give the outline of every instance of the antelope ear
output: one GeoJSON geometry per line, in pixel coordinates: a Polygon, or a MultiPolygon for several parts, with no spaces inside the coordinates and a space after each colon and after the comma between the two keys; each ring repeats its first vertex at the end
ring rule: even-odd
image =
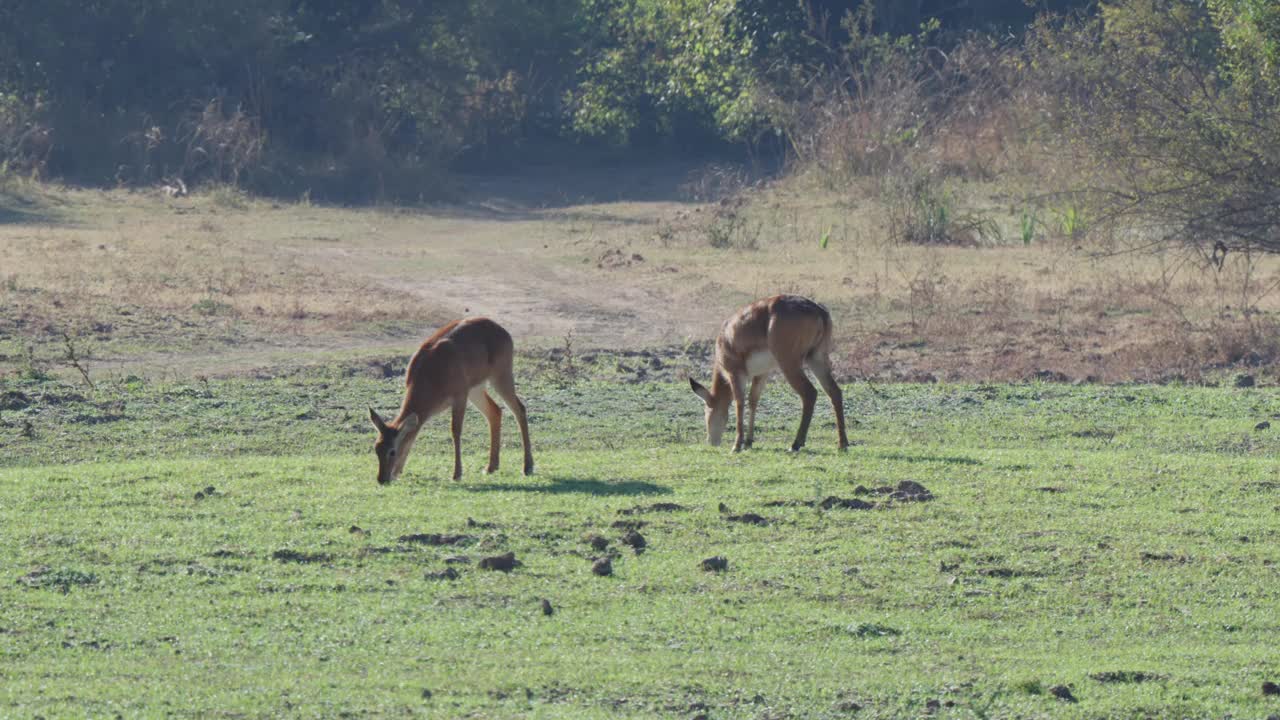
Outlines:
{"type": "Polygon", "coordinates": [[[413,432],[418,426],[419,422],[419,416],[415,413],[411,413],[404,418],[399,427],[399,430],[403,433],[413,432]]]}
{"type": "Polygon", "coordinates": [[[370,405],[369,410],[369,416],[371,421],[378,431],[381,433],[385,432],[387,427],[382,418],[374,410],[370,405]]]}
{"type": "Polygon", "coordinates": [[[690,377],[689,381],[692,391],[702,399],[708,406],[711,402],[711,396],[709,391],[703,386],[690,377]]]}

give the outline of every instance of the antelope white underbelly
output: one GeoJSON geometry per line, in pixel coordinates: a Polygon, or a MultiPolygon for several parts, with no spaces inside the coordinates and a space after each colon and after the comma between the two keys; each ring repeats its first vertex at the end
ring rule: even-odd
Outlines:
{"type": "Polygon", "coordinates": [[[746,369],[749,377],[753,377],[767,373],[777,368],[777,363],[772,353],[766,350],[752,352],[748,357],[746,363],[746,369]]]}

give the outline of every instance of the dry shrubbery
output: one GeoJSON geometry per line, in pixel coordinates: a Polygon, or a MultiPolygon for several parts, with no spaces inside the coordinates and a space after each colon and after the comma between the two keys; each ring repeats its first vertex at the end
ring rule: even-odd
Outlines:
{"type": "Polygon", "coordinates": [[[804,97],[768,98],[783,119],[800,174],[854,203],[874,195],[884,242],[905,247],[871,279],[876,291],[850,303],[870,303],[879,313],[859,328],[850,368],[901,379],[924,377],[1018,379],[1035,376],[1126,380],[1195,379],[1216,367],[1275,365],[1280,359],[1280,275],[1261,251],[1280,249],[1280,135],[1274,133],[1280,86],[1257,75],[1256,64],[1235,64],[1181,43],[1212,42],[1226,17],[1177,1],[1163,12],[1149,0],[1130,0],[1109,5],[1099,20],[1042,20],[1025,44],[1002,46],[974,37],[938,51],[927,36],[893,41],[871,35],[857,13],[845,20],[853,40],[840,62],[808,83],[804,97]],[[1030,247],[1027,264],[1046,264],[1043,273],[1008,272],[1008,263],[991,260],[975,268],[947,247],[987,248],[992,254],[1030,247]]]}

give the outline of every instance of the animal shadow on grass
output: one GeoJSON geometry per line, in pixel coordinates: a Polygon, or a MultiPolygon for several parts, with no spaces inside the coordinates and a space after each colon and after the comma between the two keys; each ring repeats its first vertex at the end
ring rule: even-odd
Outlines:
{"type": "Polygon", "coordinates": [[[519,483],[486,483],[474,485],[468,485],[466,489],[476,492],[523,492],[557,494],[577,493],[599,496],[625,495],[629,496],[646,495],[667,495],[673,492],[670,487],[637,480],[607,480],[588,478],[558,477],[549,481],[525,484],[519,483]]]}
{"type": "Polygon", "coordinates": [[[958,456],[915,455],[896,452],[887,452],[878,454],[881,459],[921,463],[936,462],[951,465],[983,465],[982,461],[970,457],[958,456]]]}

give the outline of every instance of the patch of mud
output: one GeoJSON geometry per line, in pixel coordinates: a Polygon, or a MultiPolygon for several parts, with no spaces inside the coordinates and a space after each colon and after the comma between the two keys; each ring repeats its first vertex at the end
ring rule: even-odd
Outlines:
{"type": "Polygon", "coordinates": [[[28,588],[37,589],[52,589],[67,594],[72,587],[81,587],[96,584],[100,581],[95,574],[72,569],[60,568],[56,569],[42,565],[19,577],[16,582],[28,588]]]}
{"type": "Polygon", "coordinates": [[[758,514],[748,512],[736,515],[726,515],[725,520],[732,522],[736,522],[760,526],[765,526],[770,524],[770,520],[758,514]]]}
{"type": "Polygon", "coordinates": [[[515,557],[514,552],[509,552],[502,555],[488,557],[481,559],[478,565],[480,569],[509,572],[522,564],[515,557]]]}
{"type": "Polygon", "coordinates": [[[839,509],[853,509],[858,510],[873,509],[877,506],[873,503],[854,498],[842,498],[835,496],[828,496],[817,505],[824,510],[839,509]]]}
{"type": "MultiPolygon", "coordinates": [[[[874,509],[877,504],[855,498],[843,498],[833,495],[825,498],[819,502],[808,500],[776,500],[763,503],[764,507],[818,507],[824,510],[841,509],[850,509],[859,510],[874,509]]],[[[870,493],[866,488],[860,486],[855,492],[870,493]]]]}
{"type": "Polygon", "coordinates": [[[873,637],[889,637],[898,636],[903,633],[899,630],[889,626],[878,623],[870,623],[864,622],[845,628],[846,632],[856,637],[864,638],[873,637]]]}
{"type": "Polygon", "coordinates": [[[647,542],[643,535],[631,528],[620,539],[621,543],[632,548],[635,554],[639,555],[643,553],[647,546],[647,542]]]}
{"type": "Polygon", "coordinates": [[[217,559],[226,559],[230,558],[239,559],[244,559],[251,556],[247,553],[239,552],[224,548],[220,548],[209,553],[208,556],[217,559]]]}
{"type": "Polygon", "coordinates": [[[310,563],[320,563],[332,561],[332,555],[325,553],[313,553],[293,550],[291,549],[281,549],[272,553],[272,559],[283,562],[310,563]]]}
{"type": "Polygon", "coordinates": [[[1090,678],[1101,683],[1128,683],[1130,684],[1164,680],[1168,677],[1157,673],[1141,671],[1124,670],[1122,671],[1108,671],[1089,674],[1090,678]]]}
{"type": "Polygon", "coordinates": [[[630,508],[618,510],[618,514],[626,516],[643,513],[656,512],[668,512],[685,511],[690,509],[677,503],[665,502],[660,502],[645,506],[637,506],[630,508]]]}
{"type": "Polygon", "coordinates": [[[454,580],[459,577],[459,573],[453,567],[448,567],[443,570],[435,572],[429,572],[425,573],[424,579],[429,580],[454,580]]]}
{"type": "Polygon", "coordinates": [[[475,537],[459,534],[416,533],[399,536],[396,540],[401,543],[416,544],[435,546],[467,545],[475,542],[475,537]]]}
{"type": "Polygon", "coordinates": [[[388,546],[367,546],[359,549],[357,554],[361,557],[371,557],[381,555],[390,554],[398,551],[405,552],[406,550],[402,548],[396,548],[388,546]]]}
{"type": "Polygon", "coordinates": [[[611,528],[623,530],[637,530],[648,525],[647,521],[639,520],[619,520],[611,523],[611,528]]]}
{"type": "Polygon", "coordinates": [[[1073,694],[1070,688],[1064,685],[1057,685],[1049,688],[1049,693],[1058,699],[1066,702],[1073,703],[1079,702],[1073,694]]]}
{"type": "Polygon", "coordinates": [[[728,559],[722,556],[712,556],[701,561],[700,566],[704,571],[715,572],[721,572],[727,570],[728,566],[728,559]]]}
{"type": "Polygon", "coordinates": [[[1110,440],[1114,438],[1116,434],[1114,431],[1095,429],[1088,429],[1086,430],[1076,431],[1069,433],[1072,437],[1084,439],[1095,439],[1110,440]]]}
{"type": "Polygon", "coordinates": [[[1012,568],[1002,567],[990,567],[978,569],[977,573],[981,576],[1006,579],[1026,575],[1027,573],[1012,568]]]}
{"type": "Polygon", "coordinates": [[[597,260],[596,266],[600,269],[616,269],[629,267],[640,264],[645,262],[645,258],[638,253],[628,253],[618,248],[611,248],[603,253],[597,260]]]}
{"type": "Polygon", "coordinates": [[[925,486],[915,481],[905,480],[900,482],[895,486],[882,486],[869,489],[860,485],[854,490],[855,494],[863,495],[867,494],[886,495],[891,499],[903,502],[922,501],[929,501],[935,498],[925,486]]]}
{"type": "Polygon", "coordinates": [[[0,411],[14,411],[24,409],[31,405],[31,401],[29,397],[23,393],[15,390],[7,390],[0,393],[0,411]]]}
{"type": "Polygon", "coordinates": [[[1172,553],[1164,552],[1158,552],[1141,551],[1140,558],[1143,562],[1150,561],[1173,562],[1184,564],[1190,561],[1190,558],[1184,555],[1176,555],[1172,553]]]}

